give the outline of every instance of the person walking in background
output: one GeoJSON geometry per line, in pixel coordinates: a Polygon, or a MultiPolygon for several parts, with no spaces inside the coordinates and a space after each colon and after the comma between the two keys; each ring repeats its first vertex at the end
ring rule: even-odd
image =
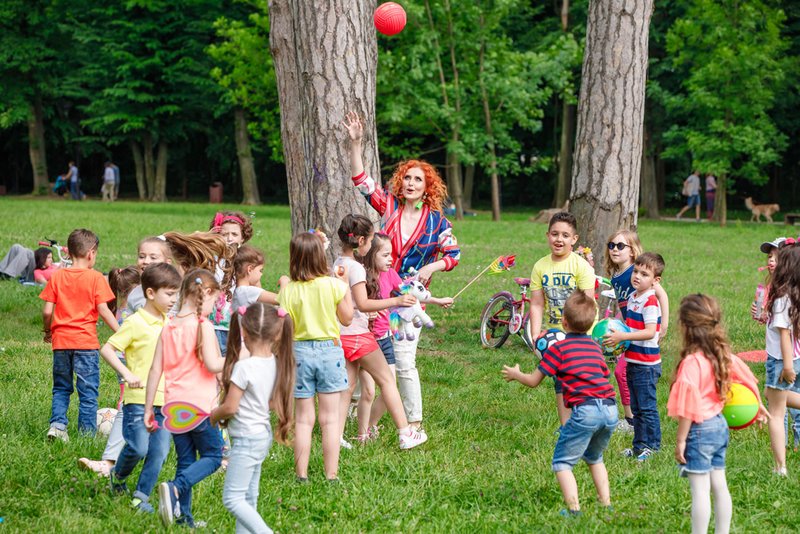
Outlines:
{"type": "Polygon", "coordinates": [[[707,173],[705,180],[705,189],[707,212],[707,217],[709,220],[713,217],[715,205],[715,200],[717,185],[715,176],[711,173],[707,173]]]}
{"type": "Polygon", "coordinates": [[[105,164],[103,183],[101,190],[103,201],[108,201],[113,202],[115,199],[115,177],[111,161],[107,161],[105,164]]]}
{"type": "Polygon", "coordinates": [[[687,197],[687,205],[680,210],[676,216],[678,220],[685,212],[692,207],[695,207],[696,220],[700,221],[700,195],[699,197],[700,183],[699,176],[697,171],[693,171],[691,175],[684,180],[682,194],[687,197]]]}
{"type": "Polygon", "coordinates": [[[120,170],[118,166],[114,163],[110,161],[110,164],[114,174],[114,185],[113,200],[117,199],[119,194],[120,180],[120,170]]]}
{"type": "Polygon", "coordinates": [[[68,161],[68,172],[64,179],[69,185],[70,192],[72,200],[82,200],[84,196],[80,189],[80,182],[78,169],[73,160],[68,161]]]}

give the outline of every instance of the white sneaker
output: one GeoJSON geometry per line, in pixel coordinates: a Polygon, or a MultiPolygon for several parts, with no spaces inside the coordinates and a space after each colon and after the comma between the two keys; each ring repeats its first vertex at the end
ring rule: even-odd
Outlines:
{"type": "Polygon", "coordinates": [[[111,469],[114,465],[104,460],[93,460],[86,458],[78,458],[78,468],[88,471],[91,471],[102,477],[109,477],[111,469]]]}
{"type": "Polygon", "coordinates": [[[349,450],[353,449],[353,445],[347,441],[342,437],[340,439],[340,447],[349,450]]]}
{"type": "Polygon", "coordinates": [[[424,443],[428,440],[427,434],[422,430],[417,431],[409,429],[408,433],[400,434],[399,437],[401,450],[405,450],[413,448],[424,443]]]}
{"type": "Polygon", "coordinates": [[[67,430],[62,430],[55,427],[51,426],[47,432],[47,436],[48,440],[53,441],[57,438],[66,443],[69,442],[69,438],[67,430]]]}

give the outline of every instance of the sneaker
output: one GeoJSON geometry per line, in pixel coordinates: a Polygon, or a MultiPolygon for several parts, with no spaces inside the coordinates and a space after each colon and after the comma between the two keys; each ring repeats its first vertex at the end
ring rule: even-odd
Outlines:
{"type": "Polygon", "coordinates": [[[633,426],[625,419],[622,419],[617,422],[616,431],[626,433],[632,433],[634,430],[633,426]]]}
{"type": "Polygon", "coordinates": [[[368,433],[370,437],[370,438],[375,439],[379,437],[381,427],[377,425],[373,425],[368,429],[368,433]]]}
{"type": "Polygon", "coordinates": [[[57,439],[61,440],[65,443],[69,443],[69,438],[67,430],[62,430],[52,425],[47,432],[47,437],[49,441],[53,441],[57,439]]]}
{"type": "Polygon", "coordinates": [[[647,460],[653,455],[654,451],[650,450],[652,449],[644,448],[636,457],[637,462],[643,462],[647,460]]]}
{"type": "Polygon", "coordinates": [[[109,477],[109,485],[111,492],[120,495],[126,494],[128,491],[127,485],[125,480],[118,478],[117,474],[112,470],[109,477]]]}
{"type": "Polygon", "coordinates": [[[139,512],[141,512],[149,514],[153,514],[155,511],[153,507],[149,502],[145,501],[137,497],[131,500],[131,507],[135,509],[139,512]]]}
{"type": "Polygon", "coordinates": [[[168,526],[181,516],[180,511],[180,506],[173,482],[163,482],[158,485],[159,509],[159,513],[164,524],[168,526]]]}
{"type": "Polygon", "coordinates": [[[356,437],[356,441],[357,441],[359,445],[364,445],[368,443],[372,439],[371,435],[369,433],[365,434],[360,434],[356,437]]]}
{"type": "Polygon", "coordinates": [[[569,518],[577,518],[582,516],[582,511],[578,510],[574,510],[562,509],[559,513],[562,517],[569,518]]]}
{"type": "Polygon", "coordinates": [[[309,481],[308,477],[304,477],[296,476],[296,483],[301,484],[307,484],[310,482],[309,481]]]}
{"type": "Polygon", "coordinates": [[[409,429],[408,433],[400,434],[399,437],[401,450],[406,450],[411,449],[426,442],[428,438],[427,434],[423,431],[417,431],[409,429]]]}
{"type": "Polygon", "coordinates": [[[342,437],[340,439],[340,447],[349,450],[353,449],[353,445],[347,441],[342,437]]]}
{"type": "Polygon", "coordinates": [[[631,458],[635,456],[634,452],[632,448],[625,448],[620,454],[624,457],[631,458]]]}
{"type": "Polygon", "coordinates": [[[773,469],[773,474],[783,477],[787,477],[788,476],[788,472],[786,467],[784,466],[785,467],[777,468],[773,469]]]}
{"type": "Polygon", "coordinates": [[[109,477],[111,469],[114,465],[104,460],[91,460],[87,458],[78,458],[78,467],[83,470],[93,472],[102,477],[109,477]]]}

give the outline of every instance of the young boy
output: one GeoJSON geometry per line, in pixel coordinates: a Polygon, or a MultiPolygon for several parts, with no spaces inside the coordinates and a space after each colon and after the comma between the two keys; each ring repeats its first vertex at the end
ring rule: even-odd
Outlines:
{"type": "Polygon", "coordinates": [[[624,451],[625,456],[634,457],[640,462],[648,459],[661,445],[661,435],[660,422],[656,399],[656,384],[662,373],[660,351],[658,343],[662,320],[661,311],[654,287],[656,283],[660,282],[665,263],[661,255],[653,253],[643,253],[635,259],[631,283],[635,291],[628,299],[626,319],[630,332],[612,331],[604,336],[604,344],[614,346],[623,341],[630,341],[630,346],[624,355],[627,361],[627,380],[630,392],[633,417],[634,434],[632,448],[624,451]]]}
{"type": "Polygon", "coordinates": [[[122,494],[127,493],[126,480],[141,459],[145,459],[132,500],[132,507],[148,513],[153,513],[155,509],[149,503],[149,498],[170,448],[170,434],[163,427],[163,418],[159,408],[164,405],[163,390],[163,376],[155,397],[154,412],[160,427],[150,434],[143,422],[145,399],[145,383],[154,355],[157,342],[169,311],[175,303],[182,280],[177,270],[166,262],[149,265],[142,273],[141,284],[146,301],[145,305],[134,314],[128,317],[120,328],[99,351],[104,359],[128,384],[123,397],[123,416],[125,423],[123,434],[125,444],[110,474],[112,491],[122,494]],[[125,352],[127,367],[117,356],[116,351],[125,352]]]}
{"type": "MultiPolygon", "coordinates": [[[[573,247],[578,239],[576,217],[569,212],[559,212],[551,217],[546,235],[551,253],[537,261],[531,274],[530,295],[531,302],[530,323],[531,339],[536,340],[542,330],[542,320],[544,315],[544,329],[562,329],[562,317],[565,301],[577,289],[593,299],[595,283],[595,274],[588,262],[573,251],[573,247]]],[[[569,410],[565,407],[560,382],[555,380],[556,402],[561,424],[565,424],[569,416],[569,410]]]]}
{"type": "Polygon", "coordinates": [[[120,327],[106,304],[115,297],[104,276],[94,269],[100,239],[88,229],[76,229],[69,236],[67,245],[69,254],[73,262],[72,267],[57,270],[39,297],[45,301],[43,309],[44,341],[53,344],[53,398],[48,439],[68,441],[67,424],[67,412],[73,388],[73,374],[77,377],[76,383],[79,399],[79,412],[78,427],[81,432],[92,434],[96,433],[96,414],[98,406],[99,370],[99,344],[96,327],[99,315],[114,332],[120,327]]]}
{"type": "Polygon", "coordinates": [[[580,515],[580,508],[577,485],[572,469],[581,458],[589,467],[596,489],[598,498],[603,506],[610,506],[610,492],[607,472],[603,462],[603,453],[617,424],[618,416],[615,401],[615,391],[609,380],[610,373],[600,348],[586,332],[594,322],[597,309],[593,298],[577,291],[567,299],[563,309],[563,327],[567,334],[564,340],[557,342],[545,351],[538,368],[531,374],[523,374],[517,364],[514,368],[504,367],[502,373],[506,381],[516,380],[529,387],[537,387],[546,376],[552,376],[562,383],[565,405],[571,409],[571,415],[562,428],[554,452],[552,466],[561,489],[567,508],[561,515],[580,515]]]}

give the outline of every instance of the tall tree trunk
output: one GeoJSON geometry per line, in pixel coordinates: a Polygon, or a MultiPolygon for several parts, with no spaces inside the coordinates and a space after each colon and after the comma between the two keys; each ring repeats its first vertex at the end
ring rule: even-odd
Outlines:
{"type": "Polygon", "coordinates": [[[717,177],[717,186],[715,198],[715,207],[713,216],[713,220],[720,223],[721,226],[726,226],[727,222],[727,178],[724,174],[717,177]]]}
{"type": "MultiPolygon", "coordinates": [[[[666,165],[664,159],[659,156],[656,156],[655,163],[655,172],[657,188],[658,209],[661,211],[665,209],[666,191],[666,165]]],[[[658,143],[654,150],[654,154],[660,154],[663,150],[662,146],[658,143]]]]}
{"type": "Polygon", "coordinates": [[[476,167],[475,164],[465,165],[464,174],[464,185],[462,197],[462,202],[464,210],[472,209],[472,200],[474,189],[474,180],[476,167]]]}
{"type": "Polygon", "coordinates": [[[252,155],[245,111],[243,108],[237,106],[234,111],[235,123],[235,139],[242,183],[243,197],[242,204],[249,205],[255,205],[260,204],[257,179],[252,155]]]}
{"type": "MultiPolygon", "coordinates": [[[[269,0],[270,42],[277,79],[281,119],[281,129],[294,233],[317,227],[331,233],[337,229],[343,216],[350,213],[373,214],[350,181],[348,146],[340,124],[347,111],[353,111],[365,118],[364,155],[366,171],[377,180],[380,175],[375,124],[375,104],[377,57],[377,46],[373,21],[374,2],[365,0],[331,3],[323,8],[316,2],[300,2],[293,0],[269,0]]],[[[336,253],[338,239],[332,239],[331,255],[336,253]]]]}
{"type": "Polygon", "coordinates": [[[163,202],[167,201],[166,192],[168,153],[168,143],[162,139],[158,144],[158,150],[155,174],[154,193],[151,200],[158,202],[163,202]]]}
{"type": "Polygon", "coordinates": [[[132,139],[129,142],[132,153],[135,166],[135,171],[136,181],[139,198],[140,200],[144,200],[148,198],[147,182],[145,176],[145,169],[144,160],[141,147],[139,143],[132,139]]]}
{"type": "Polygon", "coordinates": [[[484,24],[483,14],[480,18],[480,34],[482,35],[481,46],[479,54],[479,84],[484,115],[484,127],[488,138],[490,178],[491,189],[492,221],[500,221],[500,201],[499,180],[497,170],[497,163],[495,143],[493,132],[491,111],[484,78],[485,41],[483,28],[484,24]]]}
{"type": "MultiPolygon", "coordinates": [[[[455,151],[448,149],[446,155],[447,159],[446,178],[449,196],[455,205],[455,218],[459,220],[463,219],[463,214],[461,166],[459,156],[455,151]]],[[[457,129],[453,134],[452,143],[459,143],[459,135],[457,129]]]]}
{"type": "Polygon", "coordinates": [[[575,105],[570,103],[565,97],[562,101],[562,112],[561,131],[559,155],[559,169],[555,197],[555,207],[562,207],[569,198],[571,186],[572,167],[575,135],[575,113],[576,109],[575,105]]]}
{"type": "Polygon", "coordinates": [[[44,129],[43,108],[41,98],[38,94],[29,106],[28,123],[29,147],[29,156],[31,163],[33,174],[33,188],[32,193],[36,195],[41,194],[47,194],[49,187],[49,182],[46,157],[46,145],[44,133],[44,129]]]}
{"type": "Polygon", "coordinates": [[[655,170],[655,158],[653,148],[650,141],[650,134],[645,123],[643,150],[641,173],[641,197],[640,201],[644,209],[644,216],[651,219],[658,219],[660,216],[658,205],[658,200],[655,170]]]}
{"type": "Polygon", "coordinates": [[[461,100],[459,70],[455,50],[455,39],[452,16],[452,12],[449,0],[444,0],[444,4],[447,15],[447,25],[449,44],[449,51],[453,80],[454,102],[454,113],[451,119],[452,139],[452,148],[448,148],[447,158],[448,162],[448,181],[449,193],[455,205],[455,220],[463,220],[462,186],[460,156],[456,153],[456,148],[460,143],[461,100]]]}
{"type": "MultiPolygon", "coordinates": [[[[577,122],[577,135],[571,192],[571,210],[577,217],[582,243],[600,251],[607,235],[618,228],[635,228],[637,223],[638,196],[641,165],[646,72],[648,59],[649,24],[654,1],[590,0],[577,122]]],[[[603,272],[604,254],[596,257],[598,271],[603,272]]]]}
{"type": "Polygon", "coordinates": [[[154,143],[152,135],[148,132],[144,132],[142,140],[144,168],[148,195],[148,200],[154,200],[155,196],[155,185],[156,177],[154,155],[154,143]]]}

